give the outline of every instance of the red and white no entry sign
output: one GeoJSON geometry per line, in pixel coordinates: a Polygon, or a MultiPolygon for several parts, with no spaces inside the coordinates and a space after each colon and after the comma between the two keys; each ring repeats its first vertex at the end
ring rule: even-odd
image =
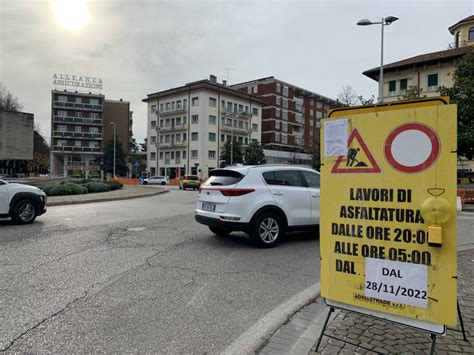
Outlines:
{"type": "Polygon", "coordinates": [[[408,173],[417,173],[426,170],[437,160],[440,152],[440,141],[438,136],[432,128],[426,125],[418,123],[406,123],[394,129],[388,136],[385,142],[384,151],[385,157],[387,161],[392,167],[401,172],[408,173]]]}

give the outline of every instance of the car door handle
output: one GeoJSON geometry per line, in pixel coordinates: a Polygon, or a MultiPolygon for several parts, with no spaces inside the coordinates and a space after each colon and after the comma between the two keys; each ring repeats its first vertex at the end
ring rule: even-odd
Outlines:
{"type": "Polygon", "coordinates": [[[273,194],[279,196],[283,195],[283,193],[279,191],[274,191],[273,194]]]}
{"type": "Polygon", "coordinates": [[[318,197],[321,195],[317,193],[312,193],[312,197],[318,197]]]}

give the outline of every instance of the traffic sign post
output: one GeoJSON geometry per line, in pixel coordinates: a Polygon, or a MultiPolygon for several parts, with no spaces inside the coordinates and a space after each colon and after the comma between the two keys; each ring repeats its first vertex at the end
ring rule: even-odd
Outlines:
{"type": "Polygon", "coordinates": [[[444,334],[447,326],[457,326],[457,294],[456,197],[456,106],[449,104],[448,98],[436,98],[411,102],[355,107],[332,110],[323,122],[321,133],[322,146],[320,243],[321,255],[321,293],[327,305],[365,314],[418,328],[434,334],[444,334]],[[334,135],[342,132],[348,136],[347,144],[343,147],[334,135]],[[331,152],[346,152],[337,156],[331,152]]]}

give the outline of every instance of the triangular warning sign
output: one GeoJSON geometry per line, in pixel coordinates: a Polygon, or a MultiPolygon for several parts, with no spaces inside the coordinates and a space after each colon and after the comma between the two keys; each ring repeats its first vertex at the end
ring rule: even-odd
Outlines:
{"type": "Polygon", "coordinates": [[[357,129],[354,129],[351,134],[348,141],[348,152],[346,157],[342,155],[338,157],[331,171],[332,174],[349,173],[380,173],[381,170],[367,146],[361,136],[357,129]],[[344,160],[344,163],[341,165],[344,160]]]}

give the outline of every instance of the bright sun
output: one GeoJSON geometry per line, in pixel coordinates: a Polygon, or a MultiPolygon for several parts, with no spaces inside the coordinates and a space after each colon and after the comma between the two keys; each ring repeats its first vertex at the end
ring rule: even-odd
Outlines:
{"type": "Polygon", "coordinates": [[[57,20],[66,30],[79,30],[85,27],[88,23],[90,19],[89,12],[84,0],[54,0],[53,5],[53,10],[57,20]]]}

